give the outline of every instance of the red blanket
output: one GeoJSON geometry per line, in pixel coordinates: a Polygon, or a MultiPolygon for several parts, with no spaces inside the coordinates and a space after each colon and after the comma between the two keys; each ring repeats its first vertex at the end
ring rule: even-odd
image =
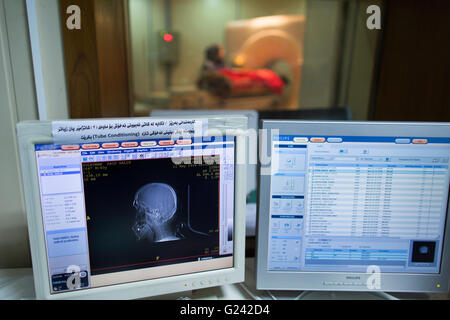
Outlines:
{"type": "Polygon", "coordinates": [[[231,84],[233,92],[242,92],[251,91],[257,88],[265,88],[281,96],[284,85],[283,81],[280,78],[276,73],[268,69],[247,70],[241,69],[221,69],[219,72],[230,79],[231,84]]]}

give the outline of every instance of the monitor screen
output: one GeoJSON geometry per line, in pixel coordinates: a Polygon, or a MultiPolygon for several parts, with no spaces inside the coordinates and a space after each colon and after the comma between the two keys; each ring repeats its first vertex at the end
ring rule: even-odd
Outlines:
{"type": "Polygon", "coordinates": [[[203,137],[177,140],[162,139],[62,145],[58,144],[35,144],[35,151],[44,234],[49,287],[52,295],[75,290],[81,290],[234,267],[233,246],[235,168],[235,137],[203,137]]]}
{"type": "MultiPolygon", "coordinates": [[[[282,129],[270,138],[271,164],[265,169],[267,200],[262,200],[263,206],[261,214],[266,214],[267,234],[265,247],[267,260],[265,274],[305,272],[337,274],[368,273],[370,268],[382,273],[401,274],[439,274],[443,267],[442,260],[448,206],[449,184],[450,132],[440,137],[426,135],[426,131],[408,135],[402,133],[387,135],[382,125],[377,130],[352,130],[351,124],[332,124],[316,127],[319,131],[295,129],[290,131],[282,129]]],[[[367,284],[359,278],[347,277],[345,282],[328,279],[319,283],[329,282],[332,287],[341,284],[364,290],[367,284]]]]}

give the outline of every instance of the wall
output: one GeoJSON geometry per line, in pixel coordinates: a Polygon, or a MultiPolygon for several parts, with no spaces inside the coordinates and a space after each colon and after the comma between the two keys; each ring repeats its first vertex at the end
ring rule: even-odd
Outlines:
{"type": "Polygon", "coordinates": [[[164,14],[164,0],[129,0],[129,6],[130,38],[132,69],[132,74],[134,86],[134,92],[136,100],[141,101],[150,100],[159,94],[166,95],[165,91],[166,89],[165,83],[166,79],[165,69],[158,62],[158,54],[156,49],[157,43],[157,33],[165,27],[164,14]]]}
{"type": "Polygon", "coordinates": [[[227,0],[223,1],[217,0],[171,0],[172,12],[172,23],[173,29],[181,32],[181,40],[180,47],[182,51],[179,63],[174,67],[172,85],[175,87],[192,87],[197,79],[201,65],[204,59],[204,49],[208,46],[214,43],[218,43],[223,44],[225,39],[225,27],[228,22],[235,19],[236,5],[236,1],[232,0],[227,0]]]}
{"type": "Polygon", "coordinates": [[[381,49],[380,66],[377,84],[378,89],[374,100],[373,119],[383,121],[450,121],[450,42],[448,41],[450,32],[450,1],[433,0],[423,1],[417,0],[413,1],[386,1],[385,5],[387,14],[384,29],[383,45],[381,49]]]}
{"type": "Polygon", "coordinates": [[[58,0],[0,0],[0,133],[1,139],[0,169],[0,268],[27,267],[31,266],[21,173],[19,162],[15,124],[20,121],[41,119],[45,120],[64,119],[68,118],[68,109],[66,88],[65,84],[60,21],[58,11],[58,0]]]}
{"type": "Polygon", "coordinates": [[[377,51],[378,42],[381,32],[378,30],[371,30],[367,29],[366,24],[367,17],[370,16],[366,12],[367,6],[373,4],[378,5],[382,8],[382,1],[371,0],[365,1],[354,2],[357,4],[356,11],[356,19],[354,29],[354,40],[351,52],[348,57],[350,60],[350,68],[348,80],[343,78],[342,81],[347,81],[348,89],[344,98],[351,111],[352,119],[357,120],[368,120],[370,100],[372,91],[372,87],[373,75],[377,51]]]}
{"type": "Polygon", "coordinates": [[[151,29],[150,24],[151,18],[149,17],[150,13],[150,8],[148,8],[151,2],[144,0],[134,0],[129,2],[129,15],[133,18],[129,19],[130,27],[130,38],[133,45],[131,52],[131,56],[133,69],[132,70],[134,86],[134,92],[136,96],[144,96],[150,87],[150,80],[149,59],[147,58],[149,55],[149,39],[148,34],[151,29]]]}
{"type": "Polygon", "coordinates": [[[347,106],[350,110],[350,115],[353,120],[368,120],[368,115],[372,88],[373,74],[380,34],[380,30],[369,30],[366,26],[366,21],[369,16],[366,12],[367,6],[374,4],[382,8],[383,0],[369,0],[349,1],[346,14],[343,2],[332,0],[317,0],[315,1],[308,1],[304,65],[300,101],[301,108],[317,108],[330,106],[347,106]],[[344,38],[340,32],[344,33],[344,38]]]}
{"type": "Polygon", "coordinates": [[[34,76],[36,87],[39,115],[39,119],[46,120],[68,119],[69,115],[67,92],[65,79],[64,60],[61,29],[58,0],[26,0],[27,8],[30,37],[33,58],[34,76]]]}
{"type": "Polygon", "coordinates": [[[287,14],[304,14],[306,10],[307,1],[303,0],[295,0],[297,1],[289,0],[266,1],[256,0],[241,0],[237,2],[239,6],[236,18],[239,19],[247,19],[264,16],[287,14]]]}
{"type": "Polygon", "coordinates": [[[335,97],[336,73],[338,65],[338,54],[341,18],[341,2],[334,0],[315,0],[307,2],[304,51],[304,57],[300,95],[300,108],[305,108],[309,109],[318,108],[325,108],[333,106],[335,97]]]}
{"type": "Polygon", "coordinates": [[[0,268],[7,267],[27,267],[31,265],[29,253],[28,237],[19,164],[15,126],[18,121],[37,119],[38,114],[34,86],[31,57],[26,19],[26,12],[24,2],[15,0],[0,0],[0,133],[1,139],[0,168],[0,268]]]}

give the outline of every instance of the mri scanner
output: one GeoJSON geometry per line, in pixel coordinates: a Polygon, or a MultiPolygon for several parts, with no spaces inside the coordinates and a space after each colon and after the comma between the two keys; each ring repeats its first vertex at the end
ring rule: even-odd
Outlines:
{"type": "Polygon", "coordinates": [[[281,96],[267,91],[258,95],[253,94],[231,97],[220,97],[207,90],[197,90],[192,92],[172,94],[168,103],[168,108],[178,110],[183,109],[188,110],[197,109],[204,110],[213,109],[236,110],[248,109],[259,110],[298,110],[299,105],[302,69],[303,68],[305,15],[276,15],[250,19],[233,21],[228,23],[225,28],[225,39],[226,65],[231,67],[251,70],[260,69],[270,69],[282,78],[287,80],[281,96]]]}
{"type": "Polygon", "coordinates": [[[302,67],[303,63],[303,49],[305,18],[305,15],[277,15],[275,16],[261,17],[245,20],[233,21],[227,24],[226,29],[226,33],[225,46],[227,54],[227,62],[235,67],[247,69],[255,69],[268,68],[287,79],[288,81],[280,101],[279,109],[298,109],[302,67]]]}

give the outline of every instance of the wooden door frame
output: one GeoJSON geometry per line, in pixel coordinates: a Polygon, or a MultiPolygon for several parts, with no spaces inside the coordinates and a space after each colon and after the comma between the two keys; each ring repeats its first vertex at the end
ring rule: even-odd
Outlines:
{"type": "Polygon", "coordinates": [[[133,116],[133,103],[130,61],[129,31],[128,24],[128,0],[59,0],[65,63],[65,74],[68,96],[70,114],[71,118],[124,117],[133,116]],[[68,15],[65,9],[72,4],[79,5],[81,14],[81,28],[70,30],[64,25],[68,15]]]}

